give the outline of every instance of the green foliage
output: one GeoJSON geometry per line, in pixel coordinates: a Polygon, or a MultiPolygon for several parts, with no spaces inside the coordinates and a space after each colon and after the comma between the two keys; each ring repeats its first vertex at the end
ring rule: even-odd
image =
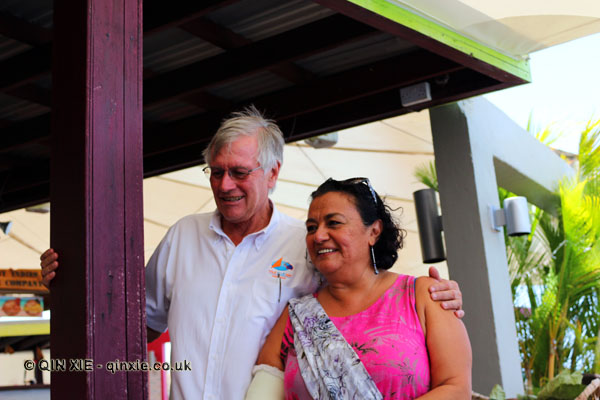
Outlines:
{"type": "Polygon", "coordinates": [[[427,164],[417,167],[414,172],[415,177],[422,183],[428,187],[438,191],[438,182],[434,162],[432,161],[427,164]]]}
{"type": "Polygon", "coordinates": [[[537,400],[570,400],[574,399],[584,390],[586,386],[581,384],[582,374],[578,372],[571,372],[567,370],[564,370],[542,388],[537,395],[537,400]]]}
{"type": "Polygon", "coordinates": [[[579,162],[575,177],[561,182],[557,191],[560,201],[560,207],[556,216],[534,207],[532,214],[533,219],[532,232],[527,238],[507,238],[508,256],[511,272],[513,294],[519,286],[527,288],[527,295],[532,307],[527,310],[516,310],[515,315],[524,373],[530,390],[541,387],[563,369],[570,371],[577,369],[588,371],[598,371],[599,351],[597,342],[600,310],[598,306],[598,288],[600,284],[600,210],[599,174],[600,167],[600,122],[590,123],[581,136],[579,162]]]}
{"type": "MultiPolygon", "coordinates": [[[[537,396],[531,395],[518,396],[518,400],[571,400],[575,398],[585,390],[586,385],[581,384],[582,380],[582,374],[579,372],[571,372],[567,370],[563,370],[540,390],[537,396]]],[[[500,385],[495,385],[489,397],[490,400],[505,400],[505,393],[500,385]]]]}
{"type": "Polygon", "coordinates": [[[501,386],[497,384],[493,388],[489,396],[490,400],[506,400],[506,396],[501,386]]]}

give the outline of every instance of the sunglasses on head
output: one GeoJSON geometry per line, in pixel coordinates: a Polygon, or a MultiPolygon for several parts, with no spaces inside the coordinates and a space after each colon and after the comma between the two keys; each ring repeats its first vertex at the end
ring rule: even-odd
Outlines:
{"type": "MultiPolygon", "coordinates": [[[[363,184],[367,186],[370,192],[375,205],[377,206],[378,202],[377,201],[377,196],[371,184],[369,179],[364,177],[354,177],[356,178],[352,178],[341,181],[336,181],[339,183],[343,185],[352,185],[363,184]]],[[[334,179],[329,178],[332,180],[334,179]]]]}

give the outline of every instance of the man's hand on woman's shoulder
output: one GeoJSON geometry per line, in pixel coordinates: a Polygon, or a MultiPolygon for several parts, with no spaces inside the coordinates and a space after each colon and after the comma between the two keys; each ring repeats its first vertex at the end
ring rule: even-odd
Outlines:
{"type": "Polygon", "coordinates": [[[458,284],[456,281],[443,279],[440,276],[439,272],[435,267],[431,266],[429,269],[429,276],[439,282],[429,287],[430,295],[433,301],[441,302],[441,307],[447,310],[454,310],[455,317],[462,318],[464,315],[464,310],[462,310],[462,293],[458,284]]]}

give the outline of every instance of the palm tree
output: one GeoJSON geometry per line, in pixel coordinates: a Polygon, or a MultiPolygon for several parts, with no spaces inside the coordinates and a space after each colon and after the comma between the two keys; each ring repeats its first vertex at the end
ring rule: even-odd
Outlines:
{"type": "Polygon", "coordinates": [[[599,359],[596,348],[598,333],[598,286],[600,282],[600,199],[599,183],[600,173],[600,121],[589,124],[580,137],[579,160],[574,178],[561,181],[557,193],[561,203],[556,216],[534,207],[532,232],[527,238],[507,238],[508,255],[511,271],[513,294],[521,287],[525,288],[531,307],[525,314],[520,309],[515,313],[520,342],[524,371],[529,387],[540,387],[562,369],[583,369],[597,371],[599,359]]]}

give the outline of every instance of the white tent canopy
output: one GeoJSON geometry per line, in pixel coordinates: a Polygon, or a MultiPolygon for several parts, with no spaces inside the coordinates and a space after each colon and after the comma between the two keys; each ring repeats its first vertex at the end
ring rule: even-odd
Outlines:
{"type": "Polygon", "coordinates": [[[418,13],[463,35],[515,58],[526,58],[529,53],[595,33],[600,31],[600,3],[596,0],[573,0],[569,1],[559,0],[507,0],[503,1],[469,0],[388,0],[389,2],[418,13]]]}

